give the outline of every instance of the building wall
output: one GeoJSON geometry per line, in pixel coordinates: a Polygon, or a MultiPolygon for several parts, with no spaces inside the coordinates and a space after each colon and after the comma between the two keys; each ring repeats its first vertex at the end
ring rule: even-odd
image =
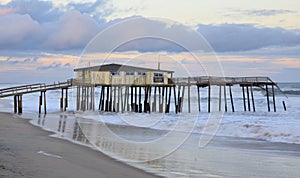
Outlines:
{"type": "Polygon", "coordinates": [[[120,72],[117,74],[112,75],[109,71],[83,71],[85,72],[80,71],[76,71],[76,79],[80,82],[92,84],[103,85],[159,85],[168,84],[168,74],[167,72],[146,72],[146,75],[138,75],[138,73],[134,73],[134,75],[129,75],[125,73],[127,72],[120,72]],[[155,77],[155,74],[156,73],[161,73],[162,77],[155,77]],[[162,78],[164,79],[159,79],[162,78]]]}

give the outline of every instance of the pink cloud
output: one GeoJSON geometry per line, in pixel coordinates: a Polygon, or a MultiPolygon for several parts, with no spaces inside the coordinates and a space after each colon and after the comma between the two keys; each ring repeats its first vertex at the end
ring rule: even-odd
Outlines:
{"type": "Polygon", "coordinates": [[[0,8],[0,15],[12,14],[16,12],[17,11],[13,8],[0,8]]]}

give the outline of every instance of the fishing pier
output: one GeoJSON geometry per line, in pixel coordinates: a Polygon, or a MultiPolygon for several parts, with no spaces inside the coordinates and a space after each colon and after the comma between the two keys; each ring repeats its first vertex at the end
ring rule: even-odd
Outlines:
{"type": "MultiPolygon", "coordinates": [[[[212,97],[212,87],[218,87],[218,92],[217,101],[219,111],[234,112],[242,109],[235,106],[232,87],[237,86],[241,87],[243,103],[242,111],[256,111],[254,92],[254,88],[265,91],[266,101],[266,107],[269,112],[272,110],[276,113],[277,108],[275,96],[275,90],[281,91],[277,84],[268,77],[227,77],[205,76],[181,78],[173,78],[174,71],[144,68],[117,64],[106,64],[104,65],[74,69],[76,77],[65,82],[60,82],[52,84],[33,84],[0,89],[0,98],[13,97],[14,103],[14,113],[23,113],[22,104],[22,97],[27,94],[41,92],[38,100],[39,106],[38,110],[41,114],[43,105],[45,115],[47,112],[46,92],[52,90],[61,90],[61,95],[58,100],[61,111],[65,111],[68,107],[69,97],[68,89],[73,89],[73,98],[75,105],[75,110],[80,111],[93,111],[97,110],[101,112],[126,112],[149,113],[153,112],[168,113],[172,112],[179,113],[183,112],[183,106],[187,106],[187,112],[195,111],[195,109],[200,112],[213,112],[211,107],[213,100],[216,104],[215,98],[212,97]],[[192,93],[194,96],[196,90],[197,105],[191,106],[192,93]],[[203,107],[204,103],[206,106],[204,111],[203,107]],[[207,92],[202,92],[204,88],[207,92]]],[[[286,110],[286,106],[284,101],[282,101],[283,109],[286,110]]]]}

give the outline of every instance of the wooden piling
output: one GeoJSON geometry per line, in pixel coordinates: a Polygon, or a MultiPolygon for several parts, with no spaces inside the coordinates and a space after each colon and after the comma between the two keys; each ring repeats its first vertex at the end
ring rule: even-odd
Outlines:
{"type": "Polygon", "coordinates": [[[269,95],[268,86],[266,83],[266,92],[267,102],[268,112],[270,112],[270,106],[269,95]]]}
{"type": "Polygon", "coordinates": [[[191,95],[191,91],[190,87],[191,89],[190,77],[188,77],[188,111],[190,114],[191,110],[191,98],[190,93],[191,95]]]}
{"type": "Polygon", "coordinates": [[[222,91],[221,93],[222,88],[220,84],[219,89],[219,113],[221,110],[221,102],[222,100],[221,101],[222,95],[221,96],[222,91]]]}
{"type": "Polygon", "coordinates": [[[212,111],[211,110],[210,106],[210,102],[211,98],[210,99],[211,95],[211,86],[209,83],[208,88],[208,112],[212,111]]]}
{"type": "Polygon", "coordinates": [[[114,89],[113,98],[113,104],[112,111],[115,112],[116,112],[116,93],[117,89],[115,85],[113,88],[114,88],[113,91],[114,89]]]}
{"type": "Polygon", "coordinates": [[[174,99],[175,111],[176,115],[178,113],[177,106],[176,93],[176,87],[174,84],[173,89],[174,99]]]}
{"type": "MultiPolygon", "coordinates": [[[[76,92],[76,110],[78,111],[80,108],[80,86],[77,86],[76,89],[77,89],[76,92]]],[[[99,105],[99,109],[100,111],[100,107],[99,105]]]]}
{"type": "MultiPolygon", "coordinates": [[[[142,106],[142,99],[141,101],[142,93],[142,88],[140,85],[139,90],[139,95],[138,108],[138,112],[141,113],[142,113],[142,109],[143,111],[142,106]]],[[[146,91],[145,89],[145,94],[144,99],[146,96],[146,91]]],[[[145,102],[144,103],[145,105],[145,102]]]]}
{"type": "Polygon", "coordinates": [[[156,102],[157,104],[156,97],[157,88],[155,85],[154,90],[153,103],[152,108],[152,112],[156,112],[156,102]]]}
{"type": "Polygon", "coordinates": [[[201,99],[200,101],[200,88],[201,87],[197,86],[197,90],[198,104],[198,111],[201,112],[201,108],[200,103],[201,99]]]}
{"type": "Polygon", "coordinates": [[[253,91],[253,87],[252,86],[250,87],[251,91],[252,105],[254,113],[256,111],[255,104],[254,96],[253,91]]]}
{"type": "Polygon", "coordinates": [[[231,86],[229,86],[230,98],[231,102],[232,112],[235,112],[233,99],[231,86]]]}
{"type": "Polygon", "coordinates": [[[14,113],[17,113],[18,102],[17,101],[17,95],[14,95],[14,113]]]}
{"type": "Polygon", "coordinates": [[[282,101],[283,107],[285,112],[287,110],[286,106],[285,101],[282,101]]]}
{"type": "Polygon", "coordinates": [[[250,104],[250,99],[249,90],[249,86],[246,87],[247,93],[247,97],[248,107],[248,111],[251,111],[250,104]]]}
{"type": "Polygon", "coordinates": [[[64,96],[63,92],[63,88],[62,87],[61,92],[60,105],[60,110],[63,111],[63,100],[64,96]]]}
{"type": "Polygon", "coordinates": [[[42,102],[42,92],[40,92],[39,101],[39,110],[38,108],[39,112],[38,110],[39,114],[41,114],[41,110],[42,102]]]}
{"type": "Polygon", "coordinates": [[[272,83],[272,90],[273,102],[274,112],[276,112],[276,107],[275,94],[274,86],[272,83]]]}
{"type": "Polygon", "coordinates": [[[112,85],[109,86],[110,90],[109,101],[109,111],[112,112],[113,110],[113,102],[112,101],[113,89],[112,85]]]}
{"type": "Polygon", "coordinates": [[[246,111],[246,107],[245,96],[245,90],[243,85],[242,87],[243,99],[244,111],[246,111]]]}
{"type": "Polygon", "coordinates": [[[224,90],[224,100],[225,112],[227,112],[227,103],[226,90],[226,85],[223,86],[224,90]]]}
{"type": "Polygon", "coordinates": [[[184,97],[185,91],[185,86],[183,86],[182,93],[181,101],[180,108],[180,112],[184,111],[183,110],[184,97]]]}
{"type": "Polygon", "coordinates": [[[46,91],[43,92],[44,104],[44,114],[47,114],[47,110],[46,99],[46,91]]]}
{"type": "Polygon", "coordinates": [[[23,110],[22,109],[22,95],[18,95],[18,114],[22,114],[23,110]]]}

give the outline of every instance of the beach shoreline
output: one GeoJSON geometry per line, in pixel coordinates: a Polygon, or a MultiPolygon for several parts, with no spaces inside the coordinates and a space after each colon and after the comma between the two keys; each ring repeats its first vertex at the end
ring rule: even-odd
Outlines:
{"type": "Polygon", "coordinates": [[[107,156],[100,152],[84,146],[72,143],[66,140],[50,137],[54,133],[42,129],[29,123],[30,120],[25,119],[21,119],[17,116],[9,113],[0,112],[0,177],[74,177],[75,174],[78,177],[156,177],[156,176],[125,164],[115,160],[107,156]]]}

